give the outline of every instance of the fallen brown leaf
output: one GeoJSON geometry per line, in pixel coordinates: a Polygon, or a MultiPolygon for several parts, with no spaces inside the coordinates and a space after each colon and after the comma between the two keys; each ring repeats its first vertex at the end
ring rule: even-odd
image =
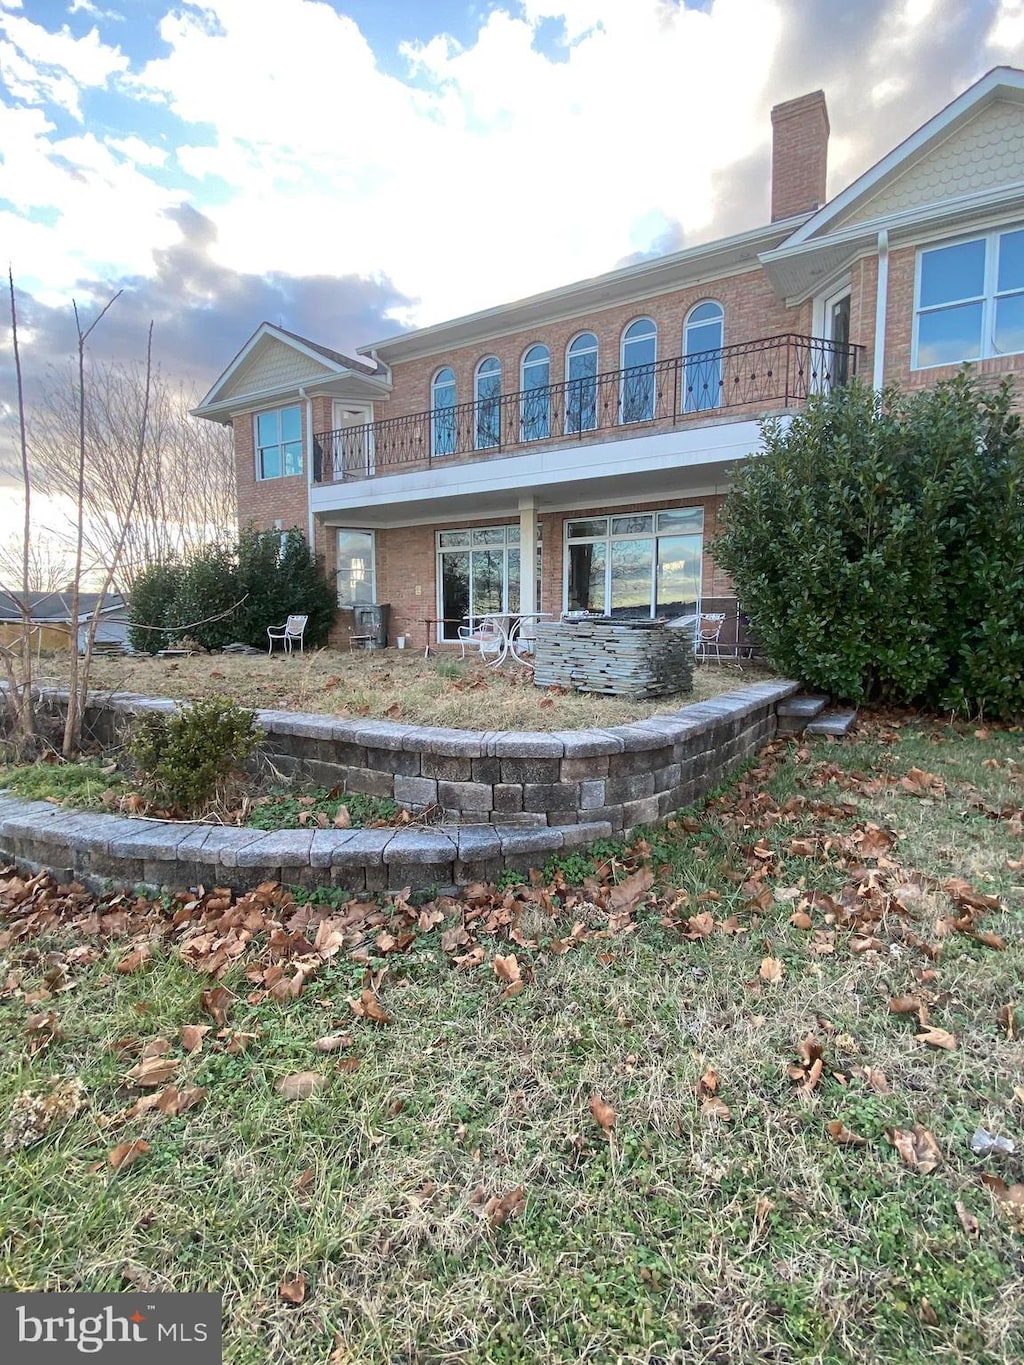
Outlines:
{"type": "Polygon", "coordinates": [[[940,1028],[931,1028],[915,1035],[917,1040],[935,1048],[953,1051],[957,1046],[957,1039],[952,1033],[940,1028]]]}
{"type": "Polygon", "coordinates": [[[761,980],[770,984],[775,984],[781,981],[785,974],[784,964],[778,958],[768,956],[764,958],[761,963],[758,974],[761,980]]]}
{"type": "Polygon", "coordinates": [[[126,1169],[130,1166],[142,1155],[150,1150],[149,1144],[140,1138],[135,1140],[123,1142],[114,1147],[108,1154],[107,1160],[114,1170],[126,1169]]]}
{"type": "Polygon", "coordinates": [[[617,1114],[614,1108],[607,1104],[599,1094],[595,1093],[590,1097],[590,1108],[594,1118],[598,1124],[606,1134],[610,1135],[615,1126],[617,1119],[617,1114]]]}
{"type": "Polygon", "coordinates": [[[306,1071],[280,1078],[275,1084],[275,1090],[283,1098],[287,1100],[294,1100],[307,1098],[324,1085],[326,1080],[325,1076],[318,1072],[306,1071]]]}
{"type": "Polygon", "coordinates": [[[235,1000],[233,993],[223,986],[218,986],[202,992],[201,999],[202,1008],[212,1017],[217,1025],[223,1027],[227,1022],[227,1011],[235,1000]]]}
{"type": "Polygon", "coordinates": [[[305,1278],[301,1271],[293,1276],[286,1276],[281,1281],[278,1289],[279,1299],[297,1306],[302,1304],[305,1300],[307,1289],[305,1278]]]}
{"type": "Polygon", "coordinates": [[[910,1132],[896,1128],[889,1132],[889,1140],[896,1148],[905,1165],[916,1173],[924,1175],[930,1174],[941,1164],[943,1159],[941,1151],[932,1133],[918,1124],[910,1132]]]}
{"type": "Polygon", "coordinates": [[[867,1140],[850,1129],[840,1120],[831,1120],[825,1126],[832,1141],[838,1145],[865,1146],[867,1140]]]}

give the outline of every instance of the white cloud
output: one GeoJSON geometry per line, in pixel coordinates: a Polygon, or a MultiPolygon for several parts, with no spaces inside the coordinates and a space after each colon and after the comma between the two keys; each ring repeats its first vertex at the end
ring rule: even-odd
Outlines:
{"type": "Polygon", "coordinates": [[[1001,61],[1010,61],[1018,63],[1024,58],[1024,0],[999,0],[993,22],[986,39],[986,47],[1001,61]]]}
{"type": "MultiPolygon", "coordinates": [[[[158,31],[169,52],[132,72],[123,54],[92,33],[79,40],[5,13],[17,0],[0,0],[0,27],[14,56],[5,72],[18,100],[77,113],[80,88],[107,83],[128,99],[162,106],[188,126],[172,155],[126,123],[117,135],[61,138],[37,108],[0,111],[0,144],[18,212],[0,219],[0,231],[55,299],[84,274],[152,272],[151,251],[174,238],[165,210],[186,195],[156,184],[178,171],[201,182],[193,202],[216,225],[218,261],[241,272],[389,276],[399,291],[421,300],[409,322],[430,322],[605,270],[629,253],[647,250],[662,236],[698,241],[722,230],[715,175],[743,163],[753,187],[730,225],[754,227],[768,218],[767,158],[770,104],[827,82],[816,73],[828,36],[806,57],[815,74],[793,88],[782,88],[799,35],[792,0],[715,0],[703,11],[668,0],[525,0],[493,10],[465,46],[446,36],[403,46],[408,79],[383,71],[356,23],[322,0],[167,0],[158,31]],[[566,45],[553,62],[534,47],[539,25],[560,19],[566,45]]],[[[853,117],[833,118],[831,185],[836,188],[864,169],[864,146],[894,141],[885,120],[912,100],[923,38],[947,25],[960,0],[896,0],[858,28],[873,37],[854,74],[853,117]]],[[[1002,0],[987,36],[990,51],[1008,52],[1024,24],[1024,0],[1002,0]]]]}
{"type": "Polygon", "coordinates": [[[80,120],[78,93],[82,88],[102,86],[116,73],[127,70],[128,60],[119,48],[106,45],[95,28],[79,39],[66,27],[55,33],[21,15],[0,13],[0,62],[12,93],[16,98],[34,102],[53,102],[80,120]]]}
{"type": "MultiPolygon", "coordinates": [[[[442,317],[603,269],[636,246],[636,220],[682,220],[691,234],[706,230],[713,218],[712,171],[724,162],[747,155],[769,136],[763,88],[781,29],[773,0],[717,0],[710,14],[668,7],[660,0],[528,0],[525,20],[495,9],[467,49],[443,38],[406,50],[417,81],[409,85],[381,71],[356,24],[315,0],[212,0],[205,15],[192,8],[165,16],[160,32],[172,51],[127,80],[143,95],[165,102],[181,119],[216,128],[213,145],[179,149],[179,162],[191,175],[216,174],[234,193],[210,212],[218,225],[220,257],[240,270],[261,270],[272,264],[307,271],[386,271],[401,290],[422,296],[421,321],[442,317]],[[537,22],[563,12],[572,43],[565,62],[551,62],[532,47],[537,22]],[[552,212],[573,199],[573,213],[552,212]]],[[[751,205],[751,225],[766,218],[766,204],[751,205]]]]}

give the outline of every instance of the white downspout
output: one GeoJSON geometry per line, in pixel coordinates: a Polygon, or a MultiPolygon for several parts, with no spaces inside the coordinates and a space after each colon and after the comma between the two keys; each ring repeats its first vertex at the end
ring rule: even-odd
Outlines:
{"type": "Polygon", "coordinates": [[[878,263],[876,295],[875,331],[873,361],[873,389],[879,391],[884,387],[885,338],[887,307],[889,252],[889,242],[887,229],[883,229],[878,232],[877,251],[878,263]]]}
{"type": "Polygon", "coordinates": [[[304,387],[300,386],[297,393],[306,403],[306,426],[305,459],[307,475],[307,505],[308,527],[308,542],[311,550],[315,555],[315,524],[311,496],[313,481],[313,436],[312,423],[313,417],[312,400],[307,393],[304,387]]]}

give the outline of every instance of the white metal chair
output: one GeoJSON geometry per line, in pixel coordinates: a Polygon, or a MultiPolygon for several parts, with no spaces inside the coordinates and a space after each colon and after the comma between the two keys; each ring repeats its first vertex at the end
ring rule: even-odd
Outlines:
{"type": "Polygon", "coordinates": [[[267,626],[268,641],[268,654],[272,654],[275,642],[279,640],[283,642],[286,653],[292,652],[294,642],[298,641],[300,648],[300,652],[304,652],[304,633],[308,620],[308,615],[288,615],[286,622],[283,626],[267,626]]]}
{"type": "Polygon", "coordinates": [[[508,650],[508,616],[491,614],[482,616],[476,625],[460,626],[457,633],[462,652],[461,657],[465,659],[467,644],[479,650],[482,659],[486,659],[490,656],[489,666],[494,666],[502,662],[508,650]]]}
{"type": "Polygon", "coordinates": [[[713,648],[715,658],[720,658],[720,649],[719,640],[726,617],[724,613],[701,613],[697,627],[695,645],[695,652],[706,659],[713,648]]]}

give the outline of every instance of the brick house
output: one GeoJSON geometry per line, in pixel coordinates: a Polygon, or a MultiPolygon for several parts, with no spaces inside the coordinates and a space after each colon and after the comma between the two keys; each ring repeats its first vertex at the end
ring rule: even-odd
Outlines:
{"type": "Polygon", "coordinates": [[[240,520],[265,528],[301,526],[338,581],[339,616],[332,640],[347,646],[353,603],[390,602],[392,638],[403,632],[416,646],[455,638],[459,622],[485,612],[577,609],[677,615],[699,603],[705,611],[736,609],[731,586],[707,551],[733,463],[757,452],[761,416],[793,414],[815,392],[857,375],[870,384],[930,385],[970,359],[984,375],[1024,370],[1024,71],[998,67],[958,97],[840,194],[825,202],[828,113],[820,90],[773,109],[771,220],[768,225],[360,348],[355,359],[264,322],[238,354],[195,412],[234,427],[240,520]]]}

